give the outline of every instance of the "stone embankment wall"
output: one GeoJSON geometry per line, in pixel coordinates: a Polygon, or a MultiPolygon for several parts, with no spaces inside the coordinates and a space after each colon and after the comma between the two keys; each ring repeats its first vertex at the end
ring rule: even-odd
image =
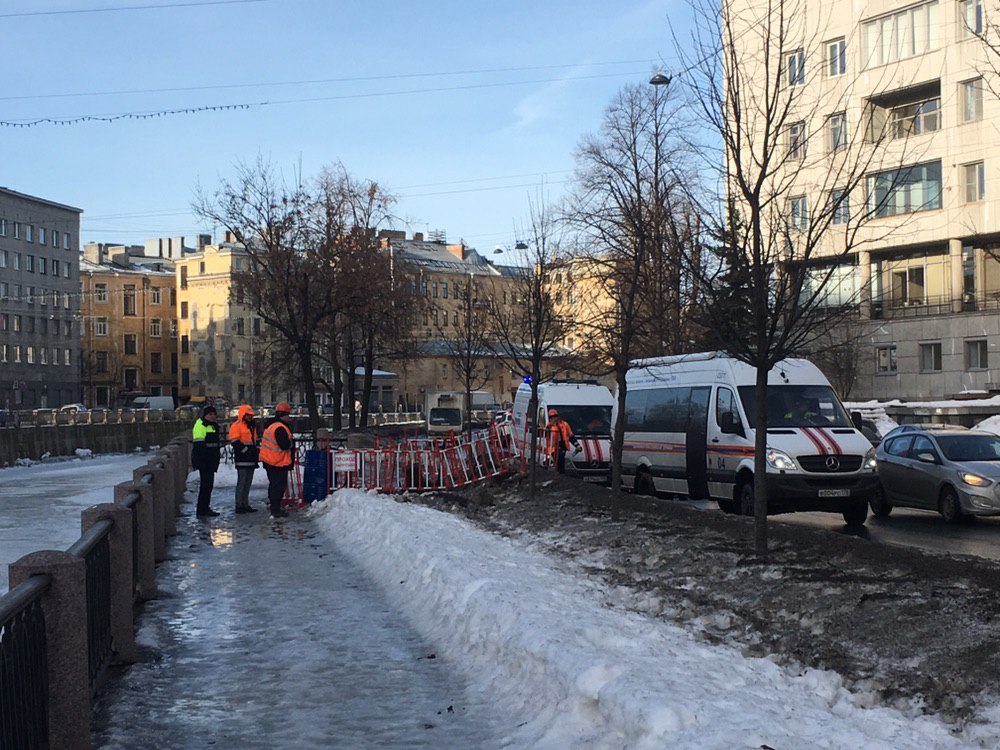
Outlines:
{"type": "Polygon", "coordinates": [[[90,424],[53,426],[28,426],[0,429],[0,467],[13,465],[16,459],[23,458],[38,460],[47,452],[52,456],[72,456],[77,449],[89,449],[95,454],[130,452],[138,447],[146,449],[154,445],[165,445],[184,428],[183,423],[174,422],[159,422],[115,424],[90,424]]]}

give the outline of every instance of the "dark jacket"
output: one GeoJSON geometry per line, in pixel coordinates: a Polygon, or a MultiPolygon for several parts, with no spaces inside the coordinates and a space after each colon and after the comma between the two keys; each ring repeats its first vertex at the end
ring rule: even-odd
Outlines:
{"type": "Polygon", "coordinates": [[[196,470],[206,470],[217,471],[220,461],[221,436],[219,430],[218,424],[213,424],[206,422],[199,418],[192,429],[192,438],[193,438],[191,459],[192,467],[196,470]]]}

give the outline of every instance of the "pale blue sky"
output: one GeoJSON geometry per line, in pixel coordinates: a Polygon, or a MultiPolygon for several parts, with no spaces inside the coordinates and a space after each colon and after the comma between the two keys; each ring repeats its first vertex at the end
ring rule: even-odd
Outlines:
{"type": "Polygon", "coordinates": [[[278,104],[241,111],[169,116],[152,120],[0,129],[0,185],[84,208],[82,241],[139,242],[148,237],[195,233],[203,228],[188,210],[196,184],[213,187],[237,160],[254,160],[259,152],[290,174],[300,162],[306,175],[340,159],[353,174],[379,180],[402,195],[398,211],[415,231],[439,228],[481,249],[514,242],[514,223],[523,222],[529,197],[543,181],[551,198],[558,198],[573,169],[573,150],[582,134],[597,129],[603,108],[622,84],[645,81],[660,61],[672,61],[668,14],[683,29],[685,10],[682,0],[511,0],[507,2],[280,0],[194,7],[2,17],[23,12],[196,2],[192,0],[0,0],[0,47],[5,73],[0,98],[0,121],[113,113],[209,105],[326,97],[325,101],[278,104]],[[252,83],[245,87],[125,94],[123,90],[200,87],[252,83]],[[425,76],[415,74],[563,65],[549,69],[425,76]],[[256,84],[359,77],[382,79],[285,85],[256,84]],[[385,93],[464,86],[481,87],[419,93],[385,93]]]}

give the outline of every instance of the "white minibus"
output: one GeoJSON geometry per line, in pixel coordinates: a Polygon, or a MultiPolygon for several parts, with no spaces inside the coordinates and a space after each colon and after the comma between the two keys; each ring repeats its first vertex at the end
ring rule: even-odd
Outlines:
{"type": "MultiPolygon", "coordinates": [[[[636,361],[627,375],[622,480],[638,494],[652,495],[658,492],[715,499],[724,511],[753,516],[754,497],[753,476],[756,369],[722,353],[702,353],[636,361]]],[[[862,525],[867,517],[868,503],[876,488],[875,455],[871,444],[854,425],[827,379],[815,365],[803,359],[787,359],[774,366],[768,377],[767,482],[769,513],[812,510],[842,513],[848,525],[862,525]]]]}
{"type": "Polygon", "coordinates": [[[545,456],[545,437],[549,411],[554,408],[571,428],[582,448],[578,453],[568,452],[566,456],[566,474],[590,482],[605,483],[610,477],[610,440],[613,397],[609,389],[593,381],[579,382],[558,380],[540,384],[538,388],[539,403],[536,421],[530,419],[528,412],[531,392],[530,385],[522,383],[516,393],[512,410],[512,433],[515,452],[522,457],[530,452],[530,434],[534,424],[541,425],[538,444],[539,458],[545,456]]]}

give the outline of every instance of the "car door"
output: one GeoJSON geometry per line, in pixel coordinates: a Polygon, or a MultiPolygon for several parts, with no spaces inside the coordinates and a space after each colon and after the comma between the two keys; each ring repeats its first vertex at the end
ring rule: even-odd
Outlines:
{"type": "Polygon", "coordinates": [[[905,434],[889,439],[886,443],[883,456],[878,466],[878,471],[882,487],[890,500],[898,504],[908,504],[910,500],[907,490],[906,477],[909,471],[908,463],[906,457],[908,449],[912,443],[913,437],[905,434]]]}
{"type": "Polygon", "coordinates": [[[938,490],[941,462],[940,456],[932,442],[926,435],[916,435],[908,451],[908,461],[910,469],[908,482],[916,507],[936,510],[938,502],[938,490]],[[919,460],[918,455],[929,455],[934,457],[934,463],[919,460]]]}

